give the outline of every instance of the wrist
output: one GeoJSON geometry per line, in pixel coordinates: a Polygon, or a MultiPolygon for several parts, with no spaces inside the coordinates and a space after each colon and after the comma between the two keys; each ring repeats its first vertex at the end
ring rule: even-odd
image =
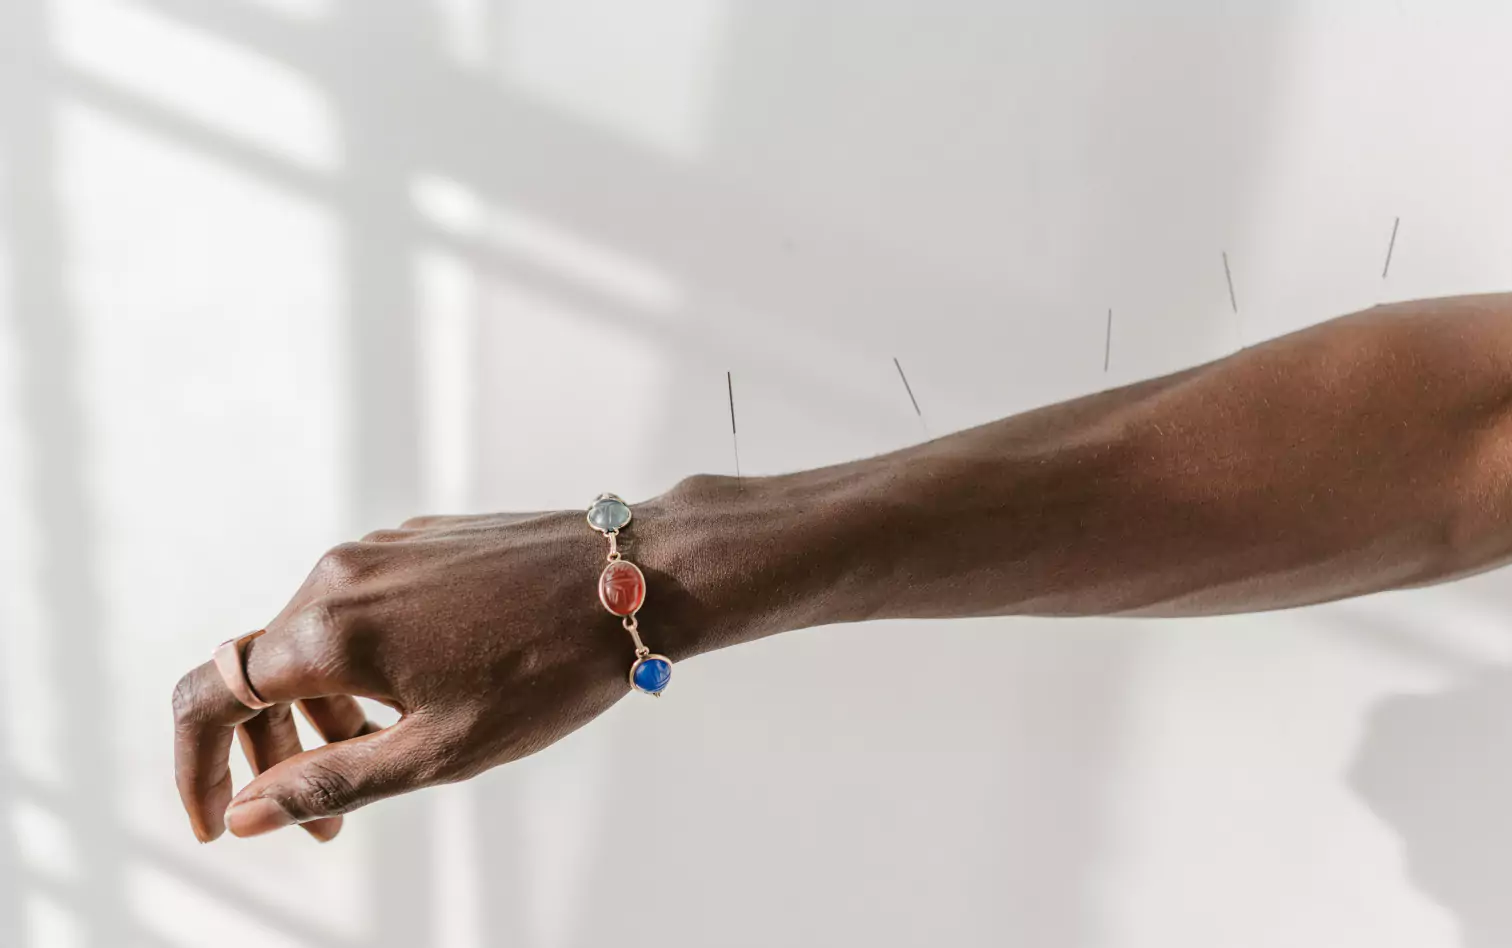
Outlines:
{"type": "Polygon", "coordinates": [[[643,613],[647,630],[654,628],[659,650],[676,660],[785,631],[859,618],[847,606],[855,600],[846,590],[856,568],[856,545],[845,517],[848,478],[835,469],[759,479],[701,475],[685,479],[665,494],[635,506],[635,560],[646,572],[650,586],[643,613]]]}

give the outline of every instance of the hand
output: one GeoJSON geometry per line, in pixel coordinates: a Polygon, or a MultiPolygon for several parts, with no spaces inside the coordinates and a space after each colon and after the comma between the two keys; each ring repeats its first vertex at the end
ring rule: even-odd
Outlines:
{"type": "MultiPolygon", "coordinates": [[[[579,512],[415,519],[327,552],[283,611],[244,650],[249,683],[273,707],[256,713],[235,700],[209,661],[182,677],[174,693],[177,786],[200,841],[214,840],[228,828],[236,836],[254,836],[297,823],[323,841],[340,831],[340,815],[382,798],[467,777],[542,749],[596,717],[627,693],[632,647],[618,620],[599,605],[595,589],[607,546],[579,512]],[[257,777],[233,798],[227,755],[236,730],[257,777]],[[375,699],[401,712],[400,721],[382,730],[367,721],[353,695],[375,699]],[[290,711],[297,703],[329,744],[302,752],[290,711]]],[[[621,550],[647,571],[650,589],[642,627],[653,650],[677,657],[675,645],[648,616],[670,616],[686,591],[653,569],[650,537],[658,519],[652,505],[636,505],[636,522],[621,535],[621,550]]]]}

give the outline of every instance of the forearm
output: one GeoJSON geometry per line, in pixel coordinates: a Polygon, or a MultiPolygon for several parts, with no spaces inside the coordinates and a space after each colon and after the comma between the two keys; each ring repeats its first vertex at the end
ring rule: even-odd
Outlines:
{"type": "MultiPolygon", "coordinates": [[[[639,621],[649,647],[675,660],[778,631],[868,618],[1115,614],[1181,615],[1275,608],[1449,578],[1500,563],[1512,553],[1512,452],[1505,447],[1512,393],[1512,295],[1387,306],[1318,327],[1177,375],[1034,411],[881,457],[771,479],[694,478],[637,507],[619,547],[651,580],[639,621]]],[[[226,829],[246,837],[300,822],[329,840],[342,814],[378,799],[471,775],[537,751],[603,713],[635,683],[627,644],[587,585],[606,548],[576,510],[418,519],[330,550],[265,630],[235,640],[181,679],[174,693],[176,778],[195,832],[205,842],[226,829]],[[237,730],[257,777],[233,796],[227,757],[237,730]],[[297,701],[329,743],[303,754],[289,709],[297,701]],[[383,729],[367,722],[355,695],[401,710],[400,721],[383,729]]]]}
{"type": "Polygon", "coordinates": [[[1189,371],[1027,413],[877,458],[775,478],[695,478],[664,499],[669,528],[652,547],[671,583],[666,614],[682,652],[691,653],[786,629],[872,618],[987,615],[1208,614],[1285,607],[1446,579],[1498,564],[1512,551],[1512,511],[1500,444],[1512,395],[1512,295],[1391,305],[1327,323],[1189,371]]]}

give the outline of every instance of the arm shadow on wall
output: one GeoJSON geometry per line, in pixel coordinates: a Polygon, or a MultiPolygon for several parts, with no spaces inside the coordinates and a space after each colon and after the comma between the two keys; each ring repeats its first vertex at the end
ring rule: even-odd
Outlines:
{"type": "Polygon", "coordinates": [[[1512,943],[1512,903],[1506,891],[1512,868],[1512,667],[1488,667],[1464,674],[1442,691],[1394,696],[1380,703],[1370,712],[1365,736],[1347,777],[1353,790],[1401,840],[1407,871],[1415,886],[1457,916],[1466,948],[1501,948],[1512,943]]]}

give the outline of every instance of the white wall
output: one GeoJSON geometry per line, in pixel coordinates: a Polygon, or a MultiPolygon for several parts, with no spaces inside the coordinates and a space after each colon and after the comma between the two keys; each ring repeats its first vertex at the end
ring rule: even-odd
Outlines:
{"type": "Polygon", "coordinates": [[[1479,948],[1512,944],[1512,815],[1512,589],[1504,577],[1307,611],[1209,622],[997,621],[898,624],[797,634],[688,663],[667,700],[627,703],[547,753],[463,785],[365,810],[329,848],[295,834],[198,846],[172,791],[168,696],[174,679],[224,637],[262,624],[326,546],[421,511],[579,506],[603,489],[646,497],[688,472],[732,470],[724,372],[733,371],[745,473],[781,471],[889,449],[923,436],[891,361],[901,359],[932,434],[1195,362],[1381,299],[1506,288],[1512,277],[1511,13],[1491,0],[1299,3],[701,0],[4,0],[0,29],[0,945],[372,948],[523,946],[1024,945],[1051,948],[1479,948]],[[1114,310],[1110,370],[1102,371],[1107,310],[1114,310]],[[1395,219],[1401,221],[1388,278],[1381,275],[1395,219]]]}

